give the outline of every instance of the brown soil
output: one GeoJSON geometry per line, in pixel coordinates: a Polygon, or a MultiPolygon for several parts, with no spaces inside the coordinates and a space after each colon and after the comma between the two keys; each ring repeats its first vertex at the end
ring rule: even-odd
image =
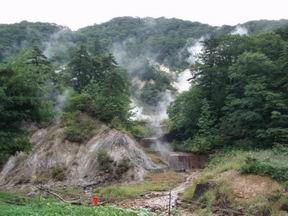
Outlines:
{"type": "Polygon", "coordinates": [[[283,187],[278,183],[270,178],[256,175],[242,175],[238,172],[233,170],[230,171],[228,171],[221,174],[221,179],[223,179],[230,185],[233,192],[233,193],[239,201],[243,200],[247,200],[253,198],[257,196],[273,194],[271,193],[278,191],[283,191],[283,187]]]}

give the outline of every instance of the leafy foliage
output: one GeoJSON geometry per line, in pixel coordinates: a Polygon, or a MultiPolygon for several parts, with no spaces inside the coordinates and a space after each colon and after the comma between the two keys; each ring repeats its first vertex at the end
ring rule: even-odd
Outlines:
{"type": "Polygon", "coordinates": [[[114,118],[118,118],[124,120],[128,118],[130,101],[129,96],[130,96],[129,87],[128,77],[124,70],[117,69],[113,69],[110,73],[106,74],[105,79],[100,83],[92,83],[86,88],[85,92],[91,96],[92,102],[91,107],[92,105],[92,113],[96,116],[101,120],[106,122],[110,122],[114,118]]]}
{"type": "Polygon", "coordinates": [[[0,66],[0,98],[1,102],[0,107],[0,151],[3,158],[18,151],[28,150],[30,147],[26,132],[21,127],[24,122],[33,122],[49,121],[53,114],[52,108],[51,93],[46,84],[47,80],[52,77],[53,73],[52,67],[48,61],[38,48],[34,47],[33,49],[26,50],[10,58],[10,59],[7,63],[0,66]]]}
{"type": "Polygon", "coordinates": [[[70,100],[70,104],[67,110],[76,110],[85,111],[103,121],[108,122],[112,121],[113,118],[118,118],[122,120],[128,119],[130,99],[129,100],[130,92],[130,85],[127,72],[118,66],[114,58],[111,54],[107,55],[101,55],[94,57],[90,56],[86,50],[85,46],[80,46],[78,51],[74,53],[71,61],[68,65],[68,70],[63,72],[68,74],[66,77],[66,83],[70,84],[78,94],[74,93],[70,100]]]}
{"type": "Polygon", "coordinates": [[[82,114],[78,111],[70,113],[66,113],[63,118],[64,126],[66,126],[64,134],[65,138],[66,139],[72,142],[84,143],[85,142],[89,140],[96,132],[96,123],[88,116],[82,114]]]}
{"type": "Polygon", "coordinates": [[[200,115],[202,104],[202,97],[200,89],[196,87],[193,87],[193,90],[185,92],[179,95],[176,99],[170,106],[168,110],[170,121],[171,121],[170,130],[176,140],[182,141],[189,138],[199,130],[197,123],[200,115]]]}
{"type": "MultiPolygon", "coordinates": [[[[220,144],[223,136],[225,142],[230,145],[253,146],[265,148],[278,144],[286,145],[288,143],[287,134],[288,130],[287,117],[288,111],[287,106],[288,98],[286,93],[287,89],[287,52],[285,47],[288,45],[287,40],[283,39],[285,30],[279,30],[279,35],[275,33],[269,33],[256,36],[225,36],[213,37],[203,42],[204,48],[201,57],[201,62],[196,65],[196,71],[193,88],[190,91],[179,96],[171,106],[169,112],[172,127],[171,132],[177,140],[183,140],[178,134],[188,140],[183,145],[199,148],[199,145],[209,146],[209,140],[214,140],[220,144]],[[187,115],[188,111],[197,104],[201,103],[192,98],[187,103],[188,95],[194,95],[198,94],[198,101],[207,101],[207,103],[200,112],[199,104],[197,109],[187,115]],[[212,116],[209,116],[205,106],[208,106],[212,116]],[[218,136],[210,139],[212,134],[218,136]]],[[[218,145],[213,145],[214,148],[218,145]]]]}

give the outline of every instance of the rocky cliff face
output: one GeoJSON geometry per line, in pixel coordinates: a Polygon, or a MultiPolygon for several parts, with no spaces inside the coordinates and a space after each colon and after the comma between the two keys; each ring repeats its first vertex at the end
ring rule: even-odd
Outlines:
{"type": "Polygon", "coordinates": [[[33,135],[31,139],[34,146],[30,153],[24,153],[22,152],[15,156],[11,157],[0,173],[0,185],[35,184],[48,184],[53,183],[69,185],[70,184],[77,185],[100,184],[105,182],[137,180],[141,180],[147,171],[159,168],[145,154],[134,139],[125,133],[107,127],[103,125],[93,137],[87,143],[72,143],[64,139],[64,128],[59,125],[55,125],[47,128],[36,131],[33,135]]]}

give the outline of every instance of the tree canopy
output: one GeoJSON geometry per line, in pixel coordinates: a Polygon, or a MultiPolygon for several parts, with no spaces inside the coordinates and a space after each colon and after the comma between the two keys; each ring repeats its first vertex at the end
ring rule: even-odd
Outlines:
{"type": "MultiPolygon", "coordinates": [[[[266,148],[277,144],[288,145],[288,129],[287,116],[288,112],[287,77],[287,65],[288,61],[287,54],[288,41],[286,36],[287,28],[276,31],[276,33],[270,33],[254,36],[238,36],[236,35],[213,37],[203,42],[204,47],[198,64],[196,68],[195,78],[191,90],[179,96],[169,109],[169,113],[171,124],[171,134],[174,135],[176,141],[187,140],[180,145],[191,150],[195,149],[200,136],[202,139],[211,135],[222,144],[235,146],[235,145],[266,148]],[[190,112],[188,111],[197,105],[197,108],[190,112]],[[188,95],[200,95],[189,98],[188,95]],[[209,119],[206,115],[209,109],[209,119]],[[205,126],[205,133],[203,133],[203,126],[205,126]],[[208,126],[210,131],[207,136],[208,126]],[[201,104],[201,100],[206,102],[201,104]]],[[[211,141],[205,144],[206,150],[216,148],[218,144],[211,141]]]]}

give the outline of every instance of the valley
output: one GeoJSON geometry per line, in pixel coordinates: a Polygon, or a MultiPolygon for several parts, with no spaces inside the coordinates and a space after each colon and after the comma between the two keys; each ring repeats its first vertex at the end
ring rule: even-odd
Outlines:
{"type": "Polygon", "coordinates": [[[287,91],[288,75],[288,32],[288,20],[267,20],[251,21],[233,26],[215,26],[173,18],[159,18],[117,17],[107,22],[85,27],[75,31],[57,24],[24,22],[0,25],[0,216],[100,215],[181,216],[288,216],[288,195],[287,191],[288,173],[287,159],[288,103],[287,91]]]}

